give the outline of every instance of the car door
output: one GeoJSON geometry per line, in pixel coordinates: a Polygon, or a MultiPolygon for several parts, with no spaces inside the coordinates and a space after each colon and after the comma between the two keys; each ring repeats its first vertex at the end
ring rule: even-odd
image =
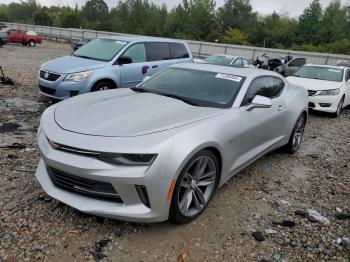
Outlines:
{"type": "Polygon", "coordinates": [[[147,60],[150,63],[149,74],[152,75],[168,67],[174,63],[175,62],[171,59],[171,55],[170,46],[168,42],[147,42],[146,44],[147,56],[147,60]]]}
{"type": "Polygon", "coordinates": [[[270,150],[284,138],[282,131],[286,122],[287,116],[286,118],[287,111],[285,108],[285,99],[284,95],[285,83],[281,78],[270,76],[262,76],[253,80],[247,91],[240,108],[240,145],[239,149],[241,153],[235,164],[235,168],[238,169],[253,160],[270,150]],[[271,107],[267,108],[258,108],[248,111],[247,109],[256,95],[260,95],[270,98],[272,103],[271,107]]]}
{"type": "Polygon", "coordinates": [[[241,58],[239,58],[235,59],[232,63],[233,68],[234,67],[241,68],[243,67],[243,63],[241,58]]]}
{"type": "Polygon", "coordinates": [[[150,74],[150,65],[147,61],[146,49],[144,43],[135,43],[128,48],[120,57],[130,57],[133,63],[127,64],[119,65],[120,71],[121,87],[133,87],[140,83],[144,78],[150,74]]]}
{"type": "Polygon", "coordinates": [[[15,29],[11,29],[7,31],[8,39],[9,42],[16,42],[16,31],[15,29]]]}
{"type": "Polygon", "coordinates": [[[306,59],[304,58],[296,58],[288,63],[285,68],[285,76],[291,76],[297,70],[304,65],[305,65],[306,61],[306,59]]]}

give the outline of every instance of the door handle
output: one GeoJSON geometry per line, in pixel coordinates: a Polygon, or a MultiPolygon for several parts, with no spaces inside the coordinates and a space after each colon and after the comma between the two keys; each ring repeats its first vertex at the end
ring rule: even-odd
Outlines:
{"type": "Polygon", "coordinates": [[[152,68],[158,68],[158,65],[153,65],[152,68]]]}
{"type": "Polygon", "coordinates": [[[284,106],[283,105],[279,105],[278,107],[278,111],[282,111],[284,108],[284,106]]]}

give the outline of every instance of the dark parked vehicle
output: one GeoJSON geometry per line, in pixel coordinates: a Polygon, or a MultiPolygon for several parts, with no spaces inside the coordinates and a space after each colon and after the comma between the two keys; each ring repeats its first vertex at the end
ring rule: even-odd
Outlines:
{"type": "Polygon", "coordinates": [[[306,64],[306,58],[299,57],[301,58],[297,58],[293,59],[285,64],[283,64],[275,68],[275,72],[279,73],[284,76],[287,77],[292,75],[301,67],[306,64]]]}
{"type": "Polygon", "coordinates": [[[260,60],[258,56],[257,59],[252,63],[259,68],[267,70],[275,71],[279,73],[284,76],[289,76],[291,75],[298,69],[306,63],[306,58],[300,58],[302,57],[294,58],[293,60],[293,57],[289,55],[279,55],[263,54],[260,60]]]}
{"type": "Polygon", "coordinates": [[[92,40],[93,39],[87,38],[86,39],[82,39],[77,42],[72,43],[72,45],[71,46],[74,51],[75,51],[92,40]]]}
{"type": "Polygon", "coordinates": [[[0,48],[3,44],[4,45],[8,43],[7,33],[6,32],[2,30],[1,32],[0,30],[0,48]]]}
{"type": "Polygon", "coordinates": [[[350,61],[339,61],[336,66],[342,66],[350,68],[350,61]]]}

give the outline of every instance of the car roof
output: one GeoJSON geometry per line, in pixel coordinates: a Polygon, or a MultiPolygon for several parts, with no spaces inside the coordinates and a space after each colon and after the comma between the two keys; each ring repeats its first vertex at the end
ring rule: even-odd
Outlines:
{"type": "Polygon", "coordinates": [[[323,67],[328,68],[341,69],[345,69],[348,67],[344,66],[338,66],[334,65],[336,66],[331,65],[327,65],[315,64],[306,64],[303,66],[310,66],[323,67]]]}
{"type": "Polygon", "coordinates": [[[230,59],[231,59],[234,60],[232,59],[239,57],[237,56],[225,54],[213,54],[209,56],[219,56],[224,57],[230,59]]]}
{"type": "Polygon", "coordinates": [[[273,76],[277,77],[282,78],[281,75],[272,71],[265,70],[256,68],[238,68],[218,65],[201,63],[184,63],[180,64],[176,64],[171,66],[172,68],[176,68],[189,69],[205,71],[217,73],[232,74],[244,77],[255,78],[255,77],[264,75],[265,76],[273,76]]]}
{"type": "Polygon", "coordinates": [[[157,37],[138,36],[108,36],[104,37],[98,37],[100,38],[107,39],[118,40],[128,42],[169,42],[184,43],[184,41],[174,39],[157,37]]]}

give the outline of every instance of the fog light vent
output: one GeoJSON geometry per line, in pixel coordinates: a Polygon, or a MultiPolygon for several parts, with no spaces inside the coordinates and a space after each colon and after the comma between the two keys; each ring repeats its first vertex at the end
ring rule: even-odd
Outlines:
{"type": "Polygon", "coordinates": [[[331,105],[331,103],[320,103],[320,106],[323,107],[330,107],[331,105]]]}
{"type": "Polygon", "coordinates": [[[151,207],[147,191],[146,187],[142,185],[135,185],[135,187],[140,198],[143,204],[149,208],[151,207]]]}

